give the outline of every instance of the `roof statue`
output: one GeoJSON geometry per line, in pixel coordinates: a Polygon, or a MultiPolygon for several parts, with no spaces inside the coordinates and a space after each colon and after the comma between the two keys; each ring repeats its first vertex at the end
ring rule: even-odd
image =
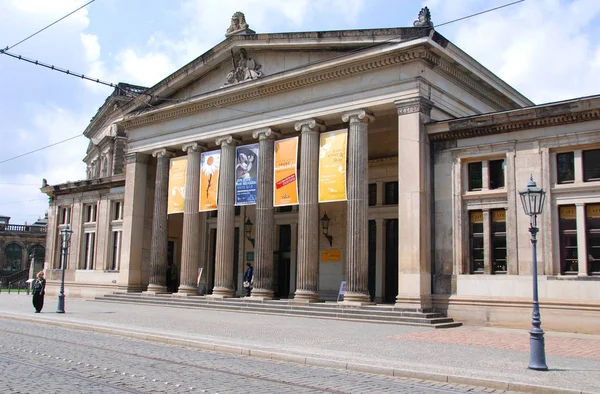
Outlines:
{"type": "Polygon", "coordinates": [[[231,19],[231,25],[227,30],[225,36],[228,37],[235,34],[255,34],[254,30],[249,29],[249,25],[247,23],[245,19],[245,15],[240,11],[234,13],[231,19]]]}
{"type": "Polygon", "coordinates": [[[225,86],[234,84],[245,81],[257,79],[263,75],[261,71],[260,72],[261,65],[255,62],[254,59],[248,56],[245,49],[242,48],[237,55],[234,55],[232,50],[232,57],[233,69],[227,74],[225,86]]]}
{"type": "Polygon", "coordinates": [[[420,11],[418,15],[418,18],[413,24],[414,27],[429,27],[433,28],[433,23],[431,20],[431,15],[429,10],[428,7],[423,7],[420,11]]]}

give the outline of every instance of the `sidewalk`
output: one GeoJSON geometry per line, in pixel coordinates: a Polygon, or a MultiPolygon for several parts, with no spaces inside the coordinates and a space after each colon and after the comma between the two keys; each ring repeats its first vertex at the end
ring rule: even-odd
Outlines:
{"type": "Polygon", "coordinates": [[[96,331],[225,352],[270,358],[307,364],[477,385],[507,390],[541,392],[573,392],[600,393],[600,336],[546,332],[546,352],[548,372],[531,371],[527,369],[529,358],[529,327],[519,330],[477,327],[462,327],[437,331],[427,328],[306,318],[128,304],[106,303],[66,298],[66,314],[56,314],[57,297],[46,297],[44,309],[41,314],[35,314],[29,296],[1,293],[0,298],[0,318],[10,318],[96,331]]]}

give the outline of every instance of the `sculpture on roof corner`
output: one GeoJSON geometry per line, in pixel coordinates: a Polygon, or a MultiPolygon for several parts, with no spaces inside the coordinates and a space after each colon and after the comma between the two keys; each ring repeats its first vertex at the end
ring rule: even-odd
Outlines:
{"type": "Polygon", "coordinates": [[[235,34],[255,34],[254,30],[249,29],[249,25],[247,23],[245,19],[245,15],[240,11],[234,13],[231,19],[231,25],[227,30],[225,36],[228,37],[235,34]]]}
{"type": "Polygon", "coordinates": [[[246,81],[258,79],[264,74],[260,71],[261,65],[255,62],[253,58],[249,57],[243,47],[236,56],[232,50],[232,57],[233,69],[227,74],[225,86],[234,84],[246,81]]]}
{"type": "Polygon", "coordinates": [[[418,18],[413,24],[414,27],[428,27],[433,28],[433,23],[431,20],[431,15],[429,10],[427,6],[420,10],[419,15],[418,13],[418,18]]]}

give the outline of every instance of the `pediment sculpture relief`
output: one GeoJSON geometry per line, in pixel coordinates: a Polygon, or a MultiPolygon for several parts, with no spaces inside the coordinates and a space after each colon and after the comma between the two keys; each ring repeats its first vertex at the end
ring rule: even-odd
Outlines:
{"type": "Polygon", "coordinates": [[[261,67],[253,58],[249,57],[244,49],[241,49],[237,55],[232,53],[232,57],[233,69],[227,74],[225,86],[234,84],[246,81],[258,79],[263,75],[261,71],[259,71],[261,67]]]}

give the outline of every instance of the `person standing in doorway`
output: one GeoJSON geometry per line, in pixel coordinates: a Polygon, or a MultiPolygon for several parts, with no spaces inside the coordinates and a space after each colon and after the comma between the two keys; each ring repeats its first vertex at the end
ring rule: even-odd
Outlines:
{"type": "Polygon", "coordinates": [[[44,301],[45,289],[46,281],[44,277],[44,273],[45,272],[41,271],[37,274],[37,278],[34,280],[32,288],[33,300],[32,298],[33,305],[35,309],[35,313],[40,313],[43,307],[44,301]]]}
{"type": "Polygon", "coordinates": [[[246,264],[247,268],[244,274],[244,281],[243,285],[246,291],[246,296],[250,298],[252,288],[253,276],[253,268],[251,262],[247,262],[246,264]]]}

